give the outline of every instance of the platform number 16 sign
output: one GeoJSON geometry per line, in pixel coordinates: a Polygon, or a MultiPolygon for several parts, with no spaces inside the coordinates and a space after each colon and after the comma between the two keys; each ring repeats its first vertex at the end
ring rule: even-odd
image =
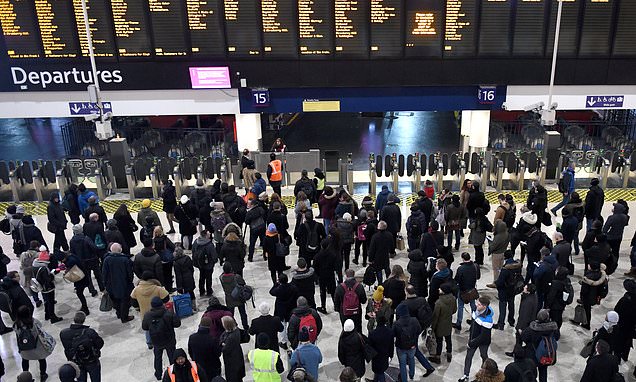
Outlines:
{"type": "Polygon", "coordinates": [[[496,93],[496,87],[494,86],[480,86],[478,89],[478,102],[481,104],[493,104],[495,103],[496,93]]]}
{"type": "Polygon", "coordinates": [[[270,105],[270,97],[269,90],[267,89],[252,89],[252,103],[253,107],[269,107],[270,105]]]}

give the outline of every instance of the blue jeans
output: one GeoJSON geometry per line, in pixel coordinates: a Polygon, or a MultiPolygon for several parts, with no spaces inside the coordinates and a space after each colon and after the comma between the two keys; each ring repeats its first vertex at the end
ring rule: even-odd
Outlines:
{"type": "Polygon", "coordinates": [[[385,373],[374,373],[374,382],[386,382],[385,373]]]}
{"type": "MultiPolygon", "coordinates": [[[[560,209],[564,207],[570,200],[570,194],[564,195],[566,194],[563,194],[563,198],[561,202],[551,209],[552,212],[555,213],[560,209]]],[[[540,220],[543,217],[539,217],[540,220]]]]}
{"type": "Polygon", "coordinates": [[[430,370],[434,370],[434,368],[430,363],[423,353],[420,350],[416,345],[415,350],[415,357],[425,369],[430,370]]]}
{"type": "Polygon", "coordinates": [[[586,232],[588,232],[592,229],[592,225],[595,219],[591,218],[586,218],[586,232]]]}
{"type": "Polygon", "coordinates": [[[408,382],[407,371],[407,362],[409,369],[409,375],[410,379],[414,379],[415,373],[415,367],[414,358],[416,351],[416,347],[406,350],[400,349],[398,348],[396,349],[399,362],[399,366],[401,379],[402,382],[408,382]]]}
{"type": "Polygon", "coordinates": [[[144,331],[145,335],[146,344],[151,347],[152,343],[150,336],[149,331],[144,331]]]}
{"type": "Polygon", "coordinates": [[[460,230],[452,230],[448,229],[447,236],[448,246],[450,247],[452,246],[452,242],[453,234],[454,233],[456,241],[455,247],[456,249],[459,248],[460,242],[460,230]]]}
{"type": "Polygon", "coordinates": [[[101,382],[101,364],[99,360],[89,365],[83,366],[80,367],[80,375],[77,381],[80,382],[87,382],[87,375],[90,376],[91,382],[101,382]]]}
{"type": "MultiPolygon", "coordinates": [[[[463,319],[464,309],[464,305],[465,305],[462,299],[461,298],[457,298],[457,316],[456,325],[461,327],[463,319]]],[[[476,310],[476,304],[474,300],[470,301],[471,312],[476,310]]]]}
{"type": "Polygon", "coordinates": [[[331,219],[325,218],[323,218],[323,223],[325,230],[325,234],[328,235],[329,233],[329,227],[331,223],[331,219]]]}

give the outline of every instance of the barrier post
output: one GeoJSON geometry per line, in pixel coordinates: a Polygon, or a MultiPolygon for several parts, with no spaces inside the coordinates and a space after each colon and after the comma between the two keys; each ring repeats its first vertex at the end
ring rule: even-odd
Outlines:
{"type": "Polygon", "coordinates": [[[158,199],[159,195],[158,188],[157,170],[155,166],[154,165],[150,170],[150,176],[153,199],[158,199]]]}
{"type": "Polygon", "coordinates": [[[34,189],[35,189],[36,198],[38,202],[43,202],[42,190],[43,186],[42,179],[40,173],[40,169],[37,169],[32,171],[34,189]]]}
{"type": "Polygon", "coordinates": [[[485,191],[488,186],[490,179],[490,169],[486,160],[485,159],[483,151],[480,155],[481,165],[481,184],[483,188],[482,192],[483,191],[485,191]]]}
{"type": "Polygon", "coordinates": [[[397,194],[399,191],[399,168],[398,164],[397,155],[396,153],[393,153],[391,158],[392,164],[392,174],[393,192],[397,194]]]}
{"type": "Polygon", "coordinates": [[[537,180],[539,184],[545,184],[546,171],[546,167],[542,158],[538,156],[537,161],[538,161],[537,166],[537,180]]]}
{"type": "Polygon", "coordinates": [[[125,171],[127,181],[129,196],[130,201],[135,199],[135,194],[134,190],[136,183],[136,182],[133,175],[133,170],[132,166],[126,164],[125,171]]]}
{"type": "Polygon", "coordinates": [[[338,158],[338,179],[339,187],[341,188],[343,187],[345,182],[344,179],[345,178],[342,173],[343,167],[342,159],[340,158],[338,158]]]}
{"type": "Polygon", "coordinates": [[[98,166],[94,171],[95,181],[96,182],[97,192],[99,200],[104,200],[105,198],[104,187],[104,183],[101,170],[98,166]]]}
{"type": "Polygon", "coordinates": [[[351,195],[353,195],[354,191],[353,169],[352,157],[352,153],[348,153],[347,156],[347,184],[348,190],[351,195]]]}
{"type": "Polygon", "coordinates": [[[623,167],[622,176],[622,188],[627,188],[629,183],[630,174],[631,162],[631,158],[629,157],[625,157],[624,160],[625,162],[623,167]]]}
{"type": "Polygon", "coordinates": [[[173,174],[174,184],[176,192],[176,196],[178,200],[181,198],[182,193],[181,186],[182,186],[181,181],[181,177],[179,165],[176,165],[173,170],[173,174]]]}
{"type": "Polygon", "coordinates": [[[461,151],[460,153],[460,158],[462,158],[459,162],[459,189],[461,190],[462,187],[466,176],[467,166],[466,162],[461,155],[461,151]]]}
{"type": "Polygon", "coordinates": [[[520,159],[519,160],[519,166],[517,179],[518,183],[518,190],[520,191],[524,190],[524,183],[525,179],[526,165],[524,160],[520,159]]]}
{"type": "Polygon", "coordinates": [[[197,168],[197,176],[196,178],[198,183],[198,180],[200,180],[204,182],[205,184],[205,178],[203,170],[203,166],[202,165],[198,165],[197,168]]]}
{"type": "Polygon", "coordinates": [[[601,171],[601,188],[606,189],[609,175],[610,166],[610,162],[607,158],[602,158],[603,160],[603,165],[601,171]]]}
{"type": "Polygon", "coordinates": [[[369,160],[369,177],[370,181],[369,188],[369,193],[371,196],[375,196],[376,194],[377,175],[376,170],[376,164],[375,155],[374,153],[370,153],[369,160]]]}
{"type": "Polygon", "coordinates": [[[61,194],[67,189],[68,185],[66,179],[66,178],[63,173],[63,170],[59,169],[61,170],[56,170],[57,187],[61,194]]]}
{"type": "Polygon", "coordinates": [[[12,172],[11,170],[9,174],[10,178],[10,184],[14,203],[15,202],[19,202],[20,200],[18,189],[18,180],[17,173],[14,169],[12,172]]]}
{"type": "Polygon", "coordinates": [[[323,171],[324,176],[325,174],[325,184],[327,184],[327,179],[326,162],[326,158],[322,158],[321,163],[321,168],[323,171]]]}
{"type": "Polygon", "coordinates": [[[221,182],[227,182],[227,167],[225,163],[227,162],[223,161],[220,167],[221,182]]]}
{"type": "Polygon", "coordinates": [[[421,184],[421,166],[419,153],[415,153],[413,157],[413,165],[414,169],[413,180],[413,184],[412,191],[416,193],[419,191],[421,184]]]}
{"type": "Polygon", "coordinates": [[[497,192],[502,190],[503,176],[504,164],[502,160],[498,158],[497,159],[497,172],[496,187],[495,187],[497,192]]]}
{"type": "Polygon", "coordinates": [[[233,175],[231,161],[229,157],[225,155],[223,157],[223,165],[225,165],[226,175],[226,179],[225,181],[229,184],[233,184],[233,175]]]}

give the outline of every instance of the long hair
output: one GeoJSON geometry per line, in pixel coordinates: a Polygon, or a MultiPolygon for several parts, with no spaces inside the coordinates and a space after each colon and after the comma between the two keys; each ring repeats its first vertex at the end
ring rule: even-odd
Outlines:
{"type": "Polygon", "coordinates": [[[404,272],[403,267],[400,265],[396,264],[392,266],[391,273],[389,277],[390,278],[396,278],[406,282],[408,279],[404,272]]]}

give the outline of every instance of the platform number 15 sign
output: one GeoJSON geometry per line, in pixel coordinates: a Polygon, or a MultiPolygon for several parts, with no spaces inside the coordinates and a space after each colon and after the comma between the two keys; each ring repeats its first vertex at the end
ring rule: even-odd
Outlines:
{"type": "Polygon", "coordinates": [[[252,89],[252,106],[255,107],[269,107],[270,105],[270,97],[269,90],[267,89],[252,89]]]}
{"type": "Polygon", "coordinates": [[[494,104],[495,102],[496,94],[496,90],[497,90],[495,86],[480,86],[478,89],[478,102],[481,104],[494,104]]]}

